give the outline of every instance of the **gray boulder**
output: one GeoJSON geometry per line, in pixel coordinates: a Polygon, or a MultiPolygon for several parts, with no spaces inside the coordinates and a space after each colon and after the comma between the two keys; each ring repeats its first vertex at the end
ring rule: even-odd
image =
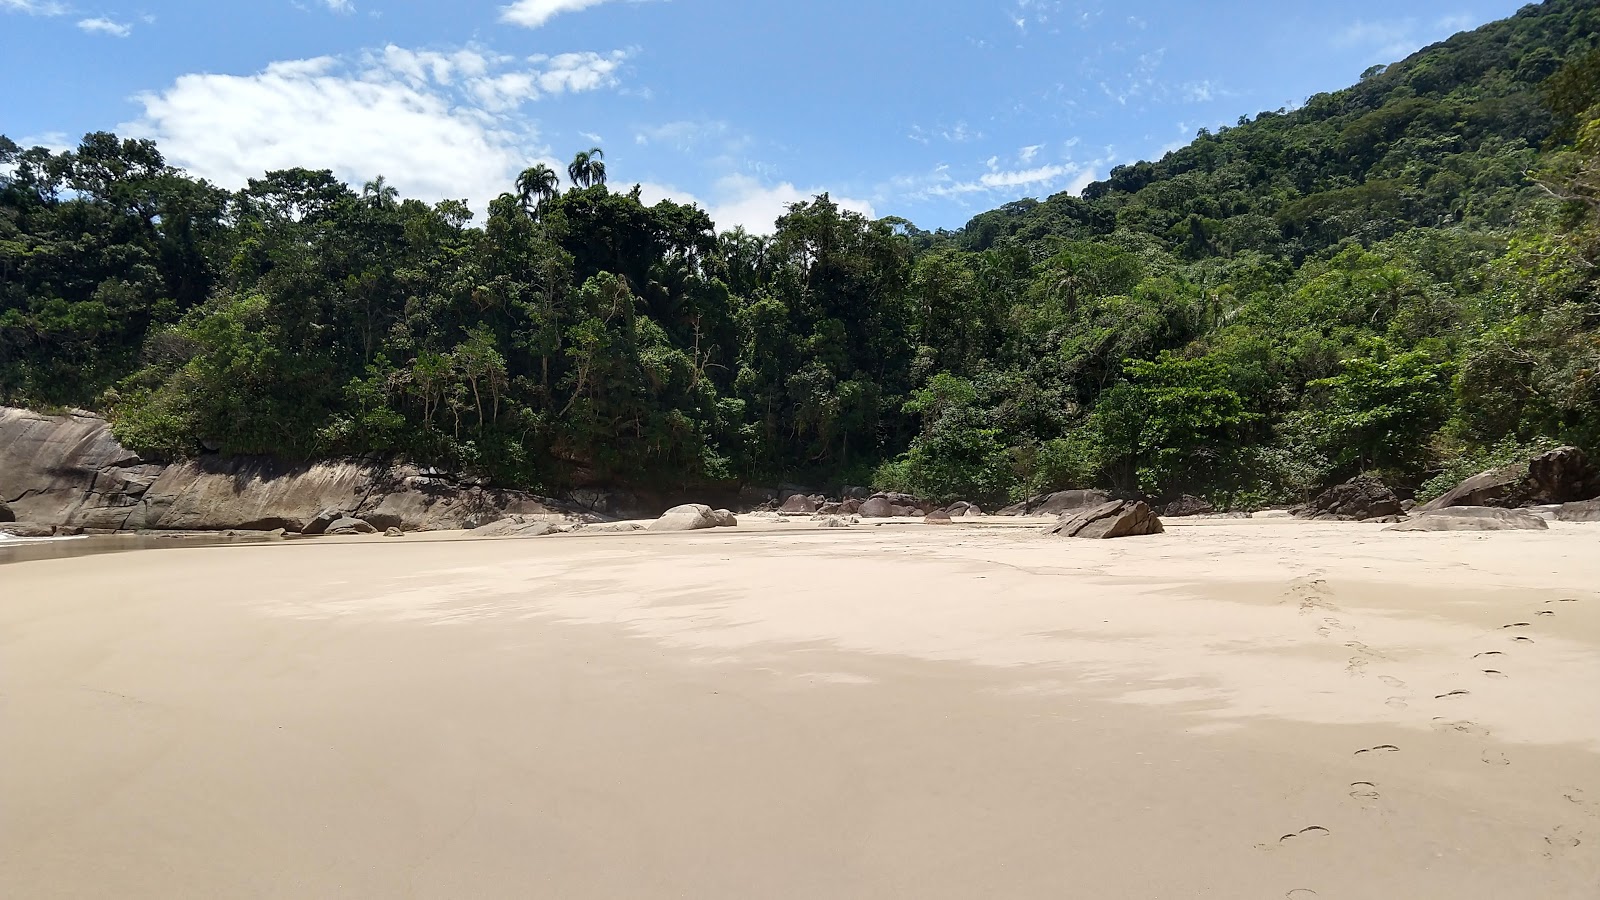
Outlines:
{"type": "Polygon", "coordinates": [[[936,510],[926,515],[924,519],[924,524],[947,526],[954,524],[952,516],[946,510],[936,510]]]}
{"type": "Polygon", "coordinates": [[[20,538],[45,538],[55,536],[57,532],[53,526],[38,523],[18,522],[0,523],[0,534],[5,534],[20,538]]]}
{"type": "Polygon", "coordinates": [[[1402,502],[1391,490],[1378,479],[1367,476],[1357,476],[1344,483],[1336,485],[1321,493],[1309,503],[1292,511],[1295,516],[1313,520],[1398,522],[1405,514],[1402,502]]]}
{"type": "Polygon", "coordinates": [[[820,505],[812,497],[798,493],[790,496],[782,502],[778,510],[781,514],[792,515],[810,515],[817,512],[820,505]]]}
{"type": "Polygon", "coordinates": [[[1215,514],[1216,510],[1211,503],[1201,498],[1190,495],[1185,495],[1167,505],[1162,514],[1168,517],[1184,517],[1215,514]]]}
{"type": "Polygon", "coordinates": [[[730,521],[736,526],[736,519],[725,511],[717,511],[703,504],[685,504],[670,509],[648,526],[648,530],[654,532],[679,532],[733,526],[723,524],[730,521]]]}
{"type": "Polygon", "coordinates": [[[1571,522],[1600,522],[1600,499],[1564,504],[1557,509],[1555,516],[1558,521],[1571,522]]]}
{"type": "Polygon", "coordinates": [[[300,530],[303,535],[322,535],[334,522],[346,517],[347,513],[339,508],[327,508],[318,513],[303,526],[300,530]]]}
{"type": "Polygon", "coordinates": [[[845,528],[857,523],[853,517],[849,518],[837,516],[828,516],[824,517],[818,517],[816,527],[823,528],[845,528]]]}
{"type": "Polygon", "coordinates": [[[328,536],[343,536],[360,534],[364,535],[377,533],[377,529],[372,525],[364,520],[356,518],[346,517],[332,522],[323,533],[328,536]]]}
{"type": "Polygon", "coordinates": [[[1514,508],[1548,504],[1563,504],[1600,498],[1600,472],[1577,447],[1562,447],[1540,454],[1529,461],[1480,473],[1465,480],[1449,491],[1421,507],[1424,512],[1466,506],[1514,508]]]}
{"type": "Polygon", "coordinates": [[[737,517],[732,511],[725,509],[717,509],[712,512],[713,517],[716,522],[717,527],[738,527],[738,522],[737,517]]]}
{"type": "Polygon", "coordinates": [[[385,536],[391,538],[401,538],[405,536],[403,531],[399,528],[395,527],[390,527],[385,530],[385,536]]]}
{"type": "Polygon", "coordinates": [[[10,506],[6,504],[3,500],[0,500],[0,523],[16,522],[16,517],[10,506]]]}
{"type": "Polygon", "coordinates": [[[1003,508],[996,514],[1004,516],[1031,516],[1060,515],[1103,505],[1113,500],[1108,493],[1098,490],[1065,490],[1032,497],[1022,503],[1003,508]]]}
{"type": "Polygon", "coordinates": [[[1535,530],[1547,530],[1549,526],[1544,518],[1525,510],[1488,507],[1452,507],[1442,510],[1425,512],[1407,521],[1390,526],[1386,531],[1412,532],[1535,530]]]}
{"type": "Polygon", "coordinates": [[[873,497],[861,503],[859,510],[860,515],[867,518],[888,518],[895,515],[894,505],[885,497],[873,497]]]}
{"type": "Polygon", "coordinates": [[[1102,539],[1158,534],[1164,531],[1161,521],[1147,504],[1141,501],[1112,501],[1063,518],[1045,533],[1067,537],[1102,539]]]}
{"type": "Polygon", "coordinates": [[[984,516],[984,512],[978,505],[965,501],[958,501],[944,511],[952,518],[978,518],[984,516]]]}
{"type": "Polygon", "coordinates": [[[553,523],[519,515],[513,515],[471,530],[469,534],[475,537],[540,537],[555,533],[559,530],[553,523]]]}

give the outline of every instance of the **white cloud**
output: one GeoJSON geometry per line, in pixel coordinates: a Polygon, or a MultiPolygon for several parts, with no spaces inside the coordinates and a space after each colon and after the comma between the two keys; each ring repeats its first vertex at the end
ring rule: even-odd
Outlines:
{"type": "MultiPolygon", "coordinates": [[[[788,212],[789,204],[808,202],[817,195],[826,191],[820,187],[802,189],[785,180],[772,185],[747,174],[730,174],[715,181],[709,201],[682,190],[655,183],[641,183],[641,199],[648,204],[667,198],[680,203],[692,203],[706,210],[722,232],[739,226],[754,234],[771,234],[775,229],[777,219],[788,212]]],[[[866,200],[830,194],[830,198],[843,209],[858,212],[870,218],[877,218],[873,204],[866,200]]]]}
{"type": "Polygon", "coordinates": [[[1431,41],[1443,39],[1457,32],[1474,28],[1480,20],[1465,14],[1453,14],[1424,23],[1413,17],[1379,21],[1358,20],[1332,36],[1331,42],[1335,47],[1361,49],[1366,51],[1365,59],[1388,62],[1404,58],[1431,41]]]}
{"type": "Polygon", "coordinates": [[[120,23],[105,17],[97,17],[80,20],[76,26],[86,32],[104,34],[121,38],[129,37],[133,30],[132,26],[124,23],[120,23]]]}
{"type": "Polygon", "coordinates": [[[0,0],[0,9],[9,12],[18,12],[32,15],[57,16],[66,14],[69,10],[65,4],[54,0],[0,0]]]}
{"type": "Polygon", "coordinates": [[[144,114],[120,130],[157,140],[170,161],[223,186],[236,188],[266,171],[300,166],[329,169],[355,185],[382,174],[405,195],[424,199],[465,198],[481,211],[494,196],[509,189],[517,171],[537,160],[559,168],[554,159],[539,159],[538,136],[528,123],[508,114],[525,102],[570,91],[591,90],[612,84],[621,55],[573,54],[520,61],[472,47],[446,53],[391,46],[353,62],[330,57],[277,62],[252,75],[189,74],[165,89],[137,97],[144,114]]]}
{"type": "Polygon", "coordinates": [[[351,0],[323,0],[323,3],[331,10],[338,13],[347,14],[353,13],[355,9],[354,4],[351,0]]]}
{"type": "Polygon", "coordinates": [[[535,28],[541,26],[554,17],[564,13],[580,11],[609,1],[607,0],[516,0],[509,5],[502,8],[501,21],[529,28],[535,28]]]}
{"type": "Polygon", "coordinates": [[[1023,147],[1019,149],[1018,158],[1024,164],[1031,162],[1045,145],[1037,144],[1023,147]]]}
{"type": "Polygon", "coordinates": [[[1006,171],[996,171],[983,174],[979,179],[980,186],[987,188],[1007,188],[1033,184],[1052,182],[1076,169],[1063,165],[1048,165],[1031,169],[1006,171]]]}

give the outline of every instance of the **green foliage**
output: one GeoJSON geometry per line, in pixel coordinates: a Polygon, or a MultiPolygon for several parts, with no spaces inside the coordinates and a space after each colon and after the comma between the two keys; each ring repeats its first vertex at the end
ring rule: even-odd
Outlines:
{"type": "Polygon", "coordinates": [[[924,232],[902,219],[869,220],[821,196],[789,207],[770,236],[717,231],[704,210],[610,189],[602,150],[585,149],[562,174],[538,164],[522,172],[476,227],[465,203],[404,200],[380,177],[354,191],[325,170],[269,171],[232,194],[169,167],[153,144],[93,133],[67,154],[0,141],[0,402],[106,408],[127,445],[153,453],[393,454],[551,492],[578,485],[683,489],[742,481],[855,482],[990,505],[1049,490],[1098,486],[1165,497],[1189,491],[1236,507],[1300,499],[1329,481],[1368,469],[1413,486],[1558,440],[1600,450],[1600,113],[1594,104],[1600,8],[1585,0],[1550,0],[1386,66],[1369,69],[1355,86],[1207,133],[1160,159],[1119,167],[1081,193],[1008,203],[953,231],[924,232]]]}

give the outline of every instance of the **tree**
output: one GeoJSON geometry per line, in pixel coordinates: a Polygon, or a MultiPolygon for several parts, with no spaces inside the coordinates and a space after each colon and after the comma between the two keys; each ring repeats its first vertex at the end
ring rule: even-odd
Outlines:
{"type": "Polygon", "coordinates": [[[587,188],[595,184],[604,184],[606,180],[606,167],[603,161],[604,153],[598,146],[585,151],[578,152],[567,170],[570,180],[577,187],[587,188]]]}
{"type": "Polygon", "coordinates": [[[559,184],[559,178],[554,170],[541,163],[526,169],[518,176],[516,183],[518,199],[524,210],[531,216],[537,217],[542,206],[556,195],[559,184]]]}

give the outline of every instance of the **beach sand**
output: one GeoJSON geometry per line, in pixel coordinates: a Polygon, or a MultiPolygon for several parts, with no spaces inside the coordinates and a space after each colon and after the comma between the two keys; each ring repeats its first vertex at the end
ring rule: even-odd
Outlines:
{"type": "Polygon", "coordinates": [[[7,897],[1116,898],[1584,898],[1600,898],[1600,526],[1554,524],[1549,532],[1384,534],[1379,527],[1255,519],[1170,523],[1166,535],[1104,542],[1062,540],[995,524],[859,526],[836,530],[750,521],[738,530],[503,540],[333,540],[147,551],[0,565],[0,889],[7,897]]]}

